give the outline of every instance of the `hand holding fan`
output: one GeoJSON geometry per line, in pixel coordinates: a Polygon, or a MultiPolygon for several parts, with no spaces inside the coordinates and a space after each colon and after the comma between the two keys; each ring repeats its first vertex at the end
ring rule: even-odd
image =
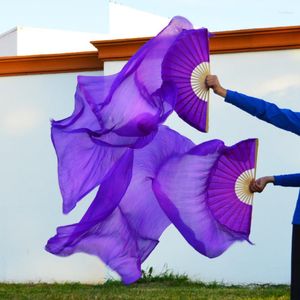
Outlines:
{"type": "Polygon", "coordinates": [[[208,33],[207,29],[203,28],[202,29],[192,30],[184,30],[178,37],[167,53],[162,64],[162,79],[165,81],[171,81],[176,86],[177,92],[177,100],[175,110],[181,118],[195,128],[206,133],[208,130],[208,111],[209,91],[205,84],[205,78],[210,73],[209,54],[209,46],[208,33]]]}

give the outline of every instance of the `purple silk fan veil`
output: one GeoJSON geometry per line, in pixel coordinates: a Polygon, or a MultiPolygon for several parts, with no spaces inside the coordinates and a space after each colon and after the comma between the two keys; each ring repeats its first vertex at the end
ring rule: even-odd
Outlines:
{"type": "MultiPolygon", "coordinates": [[[[79,251],[97,255],[113,269],[119,273],[126,284],[139,278],[141,263],[155,246],[160,234],[169,223],[163,213],[158,213],[159,205],[153,202],[154,197],[151,189],[148,197],[145,193],[143,200],[152,202],[147,207],[141,206],[141,214],[154,210],[156,228],[149,219],[154,233],[147,232],[147,225],[137,224],[142,232],[140,237],[138,231],[127,228],[130,223],[122,211],[134,211],[131,202],[127,200],[129,208],[123,207],[121,212],[120,203],[129,186],[134,194],[140,187],[133,182],[141,180],[141,189],[145,189],[144,180],[151,187],[151,181],[140,174],[148,158],[140,154],[140,172],[133,164],[134,159],[146,146],[153,141],[158,145],[149,155],[149,163],[152,169],[156,170],[161,161],[158,149],[169,143],[180,153],[187,150],[186,145],[192,142],[173,132],[175,145],[166,140],[171,135],[161,133],[165,138],[156,137],[159,126],[172,111],[176,97],[176,91],[170,83],[163,83],[161,77],[161,65],[163,57],[179,33],[184,29],[192,29],[192,24],[182,17],[175,17],[164,30],[146,44],[134,55],[119,73],[111,76],[79,76],[75,99],[75,109],[71,116],[65,119],[52,122],[51,135],[58,159],[58,174],[60,187],[63,198],[63,210],[66,214],[75,207],[77,202],[93,189],[102,184],[92,204],[80,223],[58,228],[57,235],[49,240],[46,249],[54,254],[66,256],[79,251]],[[97,239],[98,243],[93,243],[97,239]]],[[[137,213],[133,219],[139,220],[137,213]]],[[[151,177],[155,175],[150,169],[151,177]]],[[[146,220],[144,215],[140,220],[146,220]]]]}
{"type": "Polygon", "coordinates": [[[241,188],[236,182],[243,180],[246,171],[254,169],[253,158],[254,149],[253,140],[244,141],[232,147],[226,147],[222,141],[216,140],[195,146],[189,139],[170,129],[162,124],[175,107],[178,100],[178,88],[173,80],[163,80],[161,76],[163,61],[167,54],[179,37],[188,35],[193,32],[191,23],[181,17],[174,17],[165,29],[147,43],[133,56],[119,73],[111,76],[79,76],[75,97],[75,108],[71,116],[65,119],[52,122],[51,136],[58,159],[58,176],[63,202],[63,213],[69,213],[77,203],[95,187],[99,187],[96,195],[87,211],[78,223],[57,228],[57,234],[47,242],[46,250],[56,255],[65,256],[80,252],[97,256],[106,264],[120,275],[125,284],[130,284],[141,277],[141,265],[156,246],[162,233],[172,222],[189,243],[199,252],[210,257],[215,257],[225,251],[236,240],[248,240],[250,229],[251,203],[246,199],[241,205],[241,188]],[[218,192],[219,180],[228,193],[230,197],[222,197],[218,192]],[[222,181],[223,176],[229,180],[222,181]],[[231,171],[231,163],[235,171],[231,171]]]}
{"type": "Polygon", "coordinates": [[[58,159],[58,175],[60,188],[63,198],[63,212],[68,213],[75,207],[77,202],[102,182],[106,174],[121,157],[128,148],[138,148],[150,142],[157,129],[158,124],[164,121],[172,111],[176,100],[175,91],[170,83],[163,83],[161,77],[161,63],[166,52],[179,33],[184,29],[192,28],[191,23],[182,17],[174,17],[168,26],[146,44],[133,56],[119,73],[111,76],[79,76],[77,90],[75,96],[75,109],[71,116],[65,119],[52,122],[51,135],[58,159]]]}
{"type": "Polygon", "coordinates": [[[151,142],[142,148],[133,150],[129,148],[122,158],[106,176],[96,196],[88,210],[79,223],[58,228],[56,236],[49,240],[46,248],[49,252],[61,256],[66,256],[79,252],[83,252],[97,256],[120,275],[125,284],[129,284],[141,277],[141,265],[159,242],[159,237],[171,222],[175,225],[187,241],[199,252],[209,257],[215,257],[221,254],[235,241],[248,240],[249,234],[251,214],[251,203],[246,201],[242,202],[237,184],[247,171],[252,170],[254,166],[255,148],[255,140],[247,140],[227,148],[221,140],[214,140],[195,146],[191,141],[165,126],[160,125],[156,136],[151,142]],[[218,197],[224,212],[233,211],[230,218],[222,219],[223,213],[217,214],[221,206],[214,207],[214,200],[218,197]],[[219,188],[207,188],[226,176],[226,180],[222,182],[223,191],[219,192],[219,188]],[[229,159],[235,163],[233,169],[225,166],[229,159]],[[243,213],[243,218],[239,218],[239,213],[243,213]],[[226,194],[230,193],[229,202],[226,194]]]}
{"type": "Polygon", "coordinates": [[[166,161],[170,156],[184,153],[193,147],[193,142],[164,126],[160,126],[155,139],[144,147],[133,151],[129,149],[119,164],[115,164],[114,170],[107,175],[87,212],[79,223],[58,228],[56,236],[49,240],[46,248],[49,252],[61,256],[66,256],[78,252],[83,252],[98,256],[104,262],[121,276],[124,283],[129,284],[140,278],[141,274],[141,264],[148,256],[158,243],[159,237],[171,222],[161,209],[152,189],[152,180],[158,171],[160,165],[166,161]]]}
{"type": "Polygon", "coordinates": [[[191,149],[188,153],[170,157],[161,168],[153,183],[153,189],[162,208],[172,222],[191,245],[199,252],[208,257],[215,257],[220,255],[235,241],[249,240],[253,195],[249,190],[249,185],[254,176],[254,171],[256,159],[257,139],[250,139],[241,142],[231,147],[226,147],[222,141],[214,140],[201,144],[191,149]]]}

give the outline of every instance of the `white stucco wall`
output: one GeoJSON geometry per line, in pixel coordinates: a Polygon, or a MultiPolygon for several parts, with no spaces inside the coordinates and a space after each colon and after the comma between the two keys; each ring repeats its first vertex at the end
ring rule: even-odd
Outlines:
{"type": "Polygon", "coordinates": [[[82,32],[68,31],[29,27],[17,26],[11,30],[0,35],[0,56],[30,55],[39,54],[62,53],[70,52],[93,51],[97,49],[89,42],[95,40],[109,39],[111,37],[106,34],[82,32]]]}
{"type": "Polygon", "coordinates": [[[159,32],[169,23],[170,19],[168,18],[157,15],[130,7],[117,3],[111,2],[109,4],[109,32],[112,37],[123,38],[151,36],[155,35],[159,32]]]}
{"type": "MultiPolygon", "coordinates": [[[[1,183],[0,196],[0,282],[7,281],[15,282],[64,281],[100,282],[105,275],[102,263],[95,257],[79,254],[64,259],[50,254],[44,250],[44,246],[48,239],[53,236],[58,225],[70,224],[78,221],[86,210],[90,200],[83,201],[75,211],[69,215],[63,215],[61,208],[62,203],[57,182],[57,169],[56,158],[50,138],[50,118],[58,119],[66,117],[72,112],[74,104],[73,96],[76,84],[76,74],[65,74],[41,75],[9,77],[0,77],[0,152],[1,156],[0,179],[1,183]]],[[[99,74],[99,72],[87,73],[90,74],[99,74]]]]}
{"type": "Polygon", "coordinates": [[[54,53],[77,52],[84,51],[96,51],[95,47],[89,41],[96,40],[106,39],[109,37],[104,34],[83,32],[67,31],[39,28],[23,27],[18,27],[18,49],[17,54],[20,55],[43,54],[54,53]]]}
{"type": "Polygon", "coordinates": [[[4,33],[0,34],[0,56],[6,56],[13,55],[17,55],[17,27],[14,28],[4,33]]]}
{"type": "MultiPolygon", "coordinates": [[[[61,199],[58,187],[56,169],[56,158],[50,139],[49,118],[59,119],[69,115],[73,108],[73,96],[76,83],[76,74],[54,74],[0,78],[0,127],[1,159],[0,178],[1,182],[0,197],[0,281],[71,281],[96,282],[107,276],[107,272],[97,258],[82,254],[77,254],[67,258],[59,258],[44,251],[43,247],[48,238],[53,235],[57,226],[78,221],[90,203],[91,196],[80,203],[75,212],[65,217],[61,212],[61,199]]],[[[266,282],[289,283],[290,260],[291,220],[298,192],[297,188],[270,187],[262,194],[255,196],[251,239],[255,245],[244,243],[236,244],[220,257],[212,260],[199,254],[189,246],[172,225],[163,233],[160,243],[144,264],[144,267],[153,266],[158,272],[166,265],[176,272],[185,272],[191,277],[208,281],[212,280],[239,283],[266,282]]],[[[190,127],[173,114],[167,122],[170,127],[191,138],[197,143],[216,138],[222,139],[229,145],[250,137],[258,137],[260,141],[257,176],[299,172],[300,162],[299,152],[300,146],[299,137],[266,124],[223,102],[221,98],[211,95],[210,112],[210,131],[206,134],[200,133],[190,127]]],[[[300,112],[300,50],[218,55],[212,55],[211,72],[218,74],[224,86],[233,89],[272,101],[283,107],[289,107],[300,112]]],[[[117,72],[125,62],[105,62],[105,75],[117,72]]]]}
{"type": "Polygon", "coordinates": [[[117,3],[111,2],[107,4],[109,24],[109,31],[102,28],[95,29],[96,32],[82,32],[30,27],[26,26],[17,26],[9,31],[0,35],[0,56],[28,55],[37,54],[64,53],[69,52],[92,51],[97,50],[89,41],[102,40],[107,40],[121,38],[125,38],[156,35],[159,32],[168,24],[169,19],[129,7],[117,3]]]}

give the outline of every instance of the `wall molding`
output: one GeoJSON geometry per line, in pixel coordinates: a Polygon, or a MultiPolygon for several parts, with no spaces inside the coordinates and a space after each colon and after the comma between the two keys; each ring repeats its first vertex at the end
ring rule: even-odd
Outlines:
{"type": "Polygon", "coordinates": [[[251,29],[217,32],[214,35],[211,39],[210,45],[211,53],[215,54],[234,53],[246,52],[267,51],[294,49],[300,49],[300,26],[290,26],[286,27],[281,27],[265,28],[251,29]]]}
{"type": "Polygon", "coordinates": [[[139,37],[141,38],[118,39],[112,40],[94,41],[90,42],[97,48],[98,52],[98,56],[100,60],[105,61],[112,61],[127,60],[141,47],[153,37],[139,37]]]}
{"type": "Polygon", "coordinates": [[[0,76],[9,76],[24,75],[41,74],[56,73],[71,72],[90,71],[103,70],[103,62],[98,59],[97,51],[89,51],[87,52],[68,53],[56,54],[28,55],[24,56],[14,56],[0,57],[0,76]]]}
{"type": "MultiPolygon", "coordinates": [[[[210,39],[210,53],[213,54],[236,53],[245,52],[282,50],[291,49],[300,49],[300,26],[289,26],[287,27],[279,27],[267,28],[249,29],[226,31],[214,32],[212,37],[210,39]]],[[[151,38],[149,37],[141,37],[143,38],[120,39],[114,40],[94,41],[90,42],[98,49],[98,57],[104,61],[127,60],[142,46],[151,38]]]]}
{"type": "MultiPolygon", "coordinates": [[[[0,76],[8,76],[70,72],[96,71],[103,70],[104,61],[113,61],[128,60],[142,46],[152,38],[150,37],[96,41],[91,42],[97,49],[98,51],[55,54],[31,55],[22,56],[0,57],[0,76]]],[[[269,51],[293,49],[300,49],[300,26],[289,26],[285,27],[263,28],[214,32],[210,40],[210,50],[211,54],[219,54],[262,51],[269,51]]]]}

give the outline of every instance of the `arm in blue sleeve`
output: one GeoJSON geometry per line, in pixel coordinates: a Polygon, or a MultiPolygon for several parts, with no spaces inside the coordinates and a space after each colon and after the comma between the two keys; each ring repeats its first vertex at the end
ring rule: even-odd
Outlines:
{"type": "Polygon", "coordinates": [[[263,100],[245,95],[240,93],[227,90],[225,101],[234,105],[238,107],[248,113],[254,116],[275,126],[285,130],[290,131],[300,136],[300,113],[287,109],[282,109],[278,107],[274,104],[263,100]]]}
{"type": "Polygon", "coordinates": [[[280,175],[274,176],[274,185],[286,186],[293,187],[300,187],[300,175],[299,173],[297,174],[280,175]]]}

